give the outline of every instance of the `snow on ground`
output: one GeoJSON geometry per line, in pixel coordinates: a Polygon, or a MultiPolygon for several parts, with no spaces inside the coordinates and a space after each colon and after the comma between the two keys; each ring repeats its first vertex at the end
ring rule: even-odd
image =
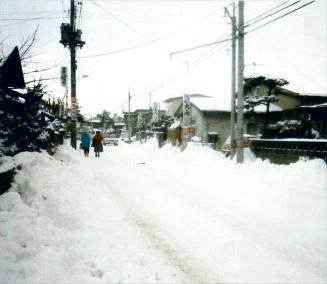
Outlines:
{"type": "Polygon", "coordinates": [[[320,160],[301,161],[287,166],[276,165],[252,158],[242,165],[238,165],[209,148],[191,145],[182,152],[178,149],[167,145],[159,150],[154,140],[144,144],[123,144],[117,147],[105,147],[105,151],[100,159],[94,157],[84,158],[80,151],[73,151],[67,146],[62,147],[55,156],[51,157],[44,153],[21,153],[14,157],[14,161],[6,159],[6,163],[22,164],[11,190],[0,197],[0,283],[151,283],[155,282],[186,283],[236,283],[327,283],[327,229],[326,225],[327,199],[327,166],[320,160]]]}

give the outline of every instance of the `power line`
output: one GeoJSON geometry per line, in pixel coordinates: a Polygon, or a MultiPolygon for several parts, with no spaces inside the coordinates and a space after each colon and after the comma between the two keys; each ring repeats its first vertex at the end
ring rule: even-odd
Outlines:
{"type": "Polygon", "coordinates": [[[250,33],[263,27],[280,19],[295,12],[300,9],[305,7],[315,2],[315,0],[312,1],[301,6],[285,14],[265,23],[266,24],[260,25],[260,26],[253,29],[245,33],[246,34],[250,33]]]}
{"type": "MultiPolygon", "coordinates": [[[[184,25],[176,30],[159,37],[151,39],[147,41],[141,42],[140,44],[136,44],[129,47],[119,49],[111,51],[96,54],[78,57],[81,58],[89,58],[98,57],[116,54],[129,51],[135,49],[161,41],[182,31],[194,25],[198,20],[190,24],[184,25]]],[[[95,4],[94,0],[88,0],[91,2],[95,5],[100,5],[96,3],[95,4]]],[[[134,29],[133,32],[135,33],[134,29]]]]}
{"type": "Polygon", "coordinates": [[[119,53],[124,52],[138,48],[154,43],[165,39],[185,29],[186,26],[184,26],[179,29],[172,32],[156,38],[150,39],[152,40],[145,41],[139,44],[138,44],[128,47],[107,52],[92,55],[84,56],[79,57],[81,58],[88,58],[97,57],[115,54],[119,53]]]}
{"type": "Polygon", "coordinates": [[[245,25],[245,29],[246,28],[259,22],[280,12],[299,3],[300,2],[302,1],[299,0],[285,7],[274,12],[269,14],[262,18],[259,18],[250,24],[245,25]]]}
{"type": "Polygon", "coordinates": [[[14,18],[0,19],[0,21],[25,21],[40,20],[56,19],[61,18],[59,17],[34,17],[32,18],[14,18]]]}
{"type": "Polygon", "coordinates": [[[268,13],[273,11],[282,6],[283,6],[289,2],[291,0],[288,0],[274,7],[270,7],[266,10],[260,14],[250,19],[245,22],[246,25],[251,24],[249,23],[267,14],[268,13]]]}
{"type": "Polygon", "coordinates": [[[60,12],[60,10],[48,10],[46,11],[37,11],[21,12],[5,13],[0,13],[1,16],[13,15],[17,15],[32,14],[40,14],[47,13],[60,12]]]}
{"type": "Polygon", "coordinates": [[[176,51],[171,53],[170,54],[171,58],[174,54],[175,55],[179,53],[190,51],[196,49],[204,47],[206,47],[219,44],[224,42],[232,40],[232,38],[228,38],[226,39],[217,41],[206,44],[201,45],[185,49],[176,51]]]}
{"type": "Polygon", "coordinates": [[[99,4],[97,3],[93,0],[89,0],[89,2],[101,9],[105,12],[112,18],[116,21],[122,24],[130,30],[130,31],[135,32],[135,31],[132,27],[116,16],[111,12],[99,4]]]}
{"type": "Polygon", "coordinates": [[[33,73],[37,73],[47,71],[52,69],[60,65],[60,63],[58,64],[56,64],[50,67],[42,69],[37,69],[32,71],[26,72],[24,72],[24,75],[27,75],[33,73]]]}
{"type": "MultiPolygon", "coordinates": [[[[204,62],[221,51],[226,48],[229,44],[228,43],[217,49],[217,46],[214,46],[211,50],[207,51],[194,60],[189,61],[191,68],[197,66],[198,66],[203,62],[204,62]]],[[[154,93],[164,88],[173,82],[178,77],[182,74],[181,73],[180,71],[178,72],[176,72],[174,76],[171,77],[163,82],[159,84],[156,84],[155,87],[150,88],[151,93],[154,93]]]]}

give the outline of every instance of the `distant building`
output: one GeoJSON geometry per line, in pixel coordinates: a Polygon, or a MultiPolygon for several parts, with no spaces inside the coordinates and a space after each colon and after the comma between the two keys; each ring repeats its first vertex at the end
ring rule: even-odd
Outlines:
{"type": "MultiPolygon", "coordinates": [[[[244,133],[258,136],[262,135],[266,118],[269,123],[274,123],[285,120],[295,120],[307,122],[312,131],[318,131],[321,138],[327,138],[327,94],[299,94],[283,88],[276,88],[277,92],[274,94],[278,97],[278,101],[270,104],[269,113],[266,113],[266,107],[263,105],[256,106],[253,112],[245,111],[244,116],[244,133]]],[[[230,135],[230,102],[225,101],[199,94],[189,94],[191,109],[190,107],[191,117],[191,125],[194,129],[193,135],[199,137],[203,143],[212,143],[216,149],[220,149],[230,135]]],[[[182,107],[183,96],[166,99],[164,102],[167,104],[167,114],[182,121],[183,113],[183,105],[182,107]]],[[[268,92],[263,86],[256,89],[256,95],[264,95],[268,92]]]]}
{"type": "MultiPolygon", "coordinates": [[[[220,149],[223,144],[229,135],[230,131],[230,107],[229,103],[218,100],[205,95],[196,94],[189,95],[191,108],[190,106],[191,125],[194,129],[194,135],[200,138],[203,143],[211,143],[215,149],[220,149]]],[[[182,101],[183,97],[177,97],[164,100],[167,104],[167,113],[171,116],[182,120],[183,110],[182,101]]]]}
{"type": "Polygon", "coordinates": [[[94,118],[90,120],[90,123],[93,129],[100,129],[104,126],[103,125],[100,119],[98,119],[94,118]]]}
{"type": "Polygon", "coordinates": [[[115,122],[113,126],[113,131],[116,137],[120,137],[122,129],[126,128],[125,127],[125,123],[123,122],[115,122]]]}
{"type": "MultiPolygon", "coordinates": [[[[327,138],[327,94],[302,94],[293,92],[284,88],[277,87],[275,93],[278,99],[276,102],[270,104],[269,113],[266,113],[266,106],[262,105],[255,107],[254,112],[247,112],[245,115],[246,119],[246,123],[245,127],[248,134],[259,135],[263,133],[264,123],[266,119],[270,125],[279,121],[294,120],[305,122],[309,122],[309,127],[320,133],[321,137],[327,138]]],[[[265,96],[267,93],[267,88],[263,87],[259,87],[254,92],[246,95],[252,95],[265,96]]]]}

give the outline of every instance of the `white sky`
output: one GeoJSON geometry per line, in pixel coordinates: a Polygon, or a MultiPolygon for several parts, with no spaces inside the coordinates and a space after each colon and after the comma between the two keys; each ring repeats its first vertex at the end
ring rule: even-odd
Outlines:
{"type": "MultiPolygon", "coordinates": [[[[152,102],[159,102],[168,97],[182,95],[184,91],[206,94],[225,101],[230,101],[230,49],[228,43],[189,52],[169,58],[169,53],[181,49],[212,42],[226,37],[230,31],[229,17],[224,17],[224,6],[230,5],[231,1],[114,1],[104,0],[100,1],[82,0],[82,18],[77,20],[82,31],[86,44],[82,50],[78,50],[78,99],[84,114],[94,114],[105,109],[118,113],[127,108],[127,94],[130,87],[132,98],[132,108],[147,108],[149,104],[149,92],[152,92],[152,102]],[[141,46],[130,50],[105,56],[89,57],[134,46],[141,46]],[[141,44],[158,38],[150,44],[141,44]]],[[[290,82],[289,89],[306,93],[327,93],[327,0],[317,0],[315,3],[246,36],[245,43],[245,76],[262,74],[285,78],[290,82]]],[[[69,66],[69,51],[60,44],[60,23],[69,21],[69,0],[1,0],[0,5],[0,39],[4,39],[4,50],[9,51],[14,45],[18,45],[39,25],[38,39],[34,49],[35,57],[24,68],[25,72],[58,65],[47,72],[37,73],[36,78],[59,77],[61,65],[69,66]]],[[[253,1],[245,2],[245,19],[249,19],[274,6],[286,1],[253,1]]],[[[64,89],[60,85],[60,80],[45,81],[52,95],[56,97],[64,97],[64,89]]],[[[26,82],[35,77],[26,76],[26,82]]],[[[304,4],[309,1],[300,1],[304,4]]]]}

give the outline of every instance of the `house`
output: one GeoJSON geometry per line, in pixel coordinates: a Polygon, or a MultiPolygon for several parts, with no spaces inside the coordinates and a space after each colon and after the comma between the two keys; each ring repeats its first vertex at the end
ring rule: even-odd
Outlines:
{"type": "MultiPolygon", "coordinates": [[[[308,132],[317,131],[319,132],[321,137],[327,137],[327,119],[326,112],[327,94],[306,94],[296,93],[281,87],[276,87],[274,94],[278,100],[270,104],[268,114],[265,105],[259,105],[254,108],[253,111],[247,111],[245,114],[245,121],[246,123],[245,128],[247,133],[255,135],[259,135],[264,132],[265,124],[272,124],[283,121],[290,121],[292,120],[301,122],[304,124],[309,122],[308,128],[308,132]]],[[[252,92],[244,95],[251,96],[256,96],[261,97],[267,95],[267,88],[262,86],[258,87],[252,92]]]]}
{"type": "Polygon", "coordinates": [[[136,109],[135,112],[137,116],[137,124],[136,126],[138,130],[145,130],[149,128],[151,123],[152,114],[152,110],[150,109],[136,109]]]}
{"type": "Polygon", "coordinates": [[[103,124],[100,119],[96,118],[92,118],[90,121],[90,123],[93,129],[99,129],[103,128],[103,124]]]}
{"type": "Polygon", "coordinates": [[[114,122],[113,129],[113,133],[116,137],[120,137],[122,129],[126,128],[125,127],[125,123],[123,122],[114,122]]]}
{"type": "Polygon", "coordinates": [[[138,114],[135,112],[124,112],[123,114],[124,118],[124,122],[126,126],[126,129],[131,128],[131,136],[134,136],[136,133],[138,114]]]}
{"type": "MultiPolygon", "coordinates": [[[[165,100],[162,102],[166,103],[167,108],[166,113],[167,116],[173,117],[175,114],[177,110],[181,105],[183,100],[183,96],[179,96],[175,97],[172,97],[165,100]]],[[[207,97],[207,98],[209,97],[201,94],[189,94],[190,98],[199,97],[207,97]]]]}
{"type": "MultiPolygon", "coordinates": [[[[204,95],[198,94],[189,94],[190,102],[190,108],[191,124],[194,129],[194,135],[200,138],[202,142],[212,144],[214,149],[220,149],[230,134],[230,104],[231,103],[204,95]]],[[[180,119],[183,117],[183,108],[182,103],[183,97],[175,97],[165,100],[167,107],[167,113],[171,116],[180,119]]]]}
{"type": "MultiPolygon", "coordinates": [[[[309,133],[319,132],[318,137],[327,138],[327,94],[302,94],[293,92],[284,88],[277,87],[274,94],[278,100],[269,104],[269,111],[267,114],[265,105],[259,105],[254,107],[253,111],[245,111],[244,116],[244,124],[243,133],[260,136],[264,133],[265,125],[287,120],[294,120],[302,122],[308,128],[304,137],[313,137],[309,133]]],[[[194,129],[192,136],[196,136],[200,138],[202,142],[213,144],[215,149],[220,149],[230,135],[230,103],[222,100],[199,94],[185,95],[189,96],[190,102],[191,124],[194,129]]],[[[167,114],[182,121],[183,113],[182,96],[165,99],[167,106],[167,114]]],[[[254,95],[263,96],[267,94],[267,89],[264,87],[257,87],[254,95]]],[[[175,137],[177,132],[176,131],[170,136],[175,137]]],[[[244,94],[248,96],[254,94],[244,94]]]]}

